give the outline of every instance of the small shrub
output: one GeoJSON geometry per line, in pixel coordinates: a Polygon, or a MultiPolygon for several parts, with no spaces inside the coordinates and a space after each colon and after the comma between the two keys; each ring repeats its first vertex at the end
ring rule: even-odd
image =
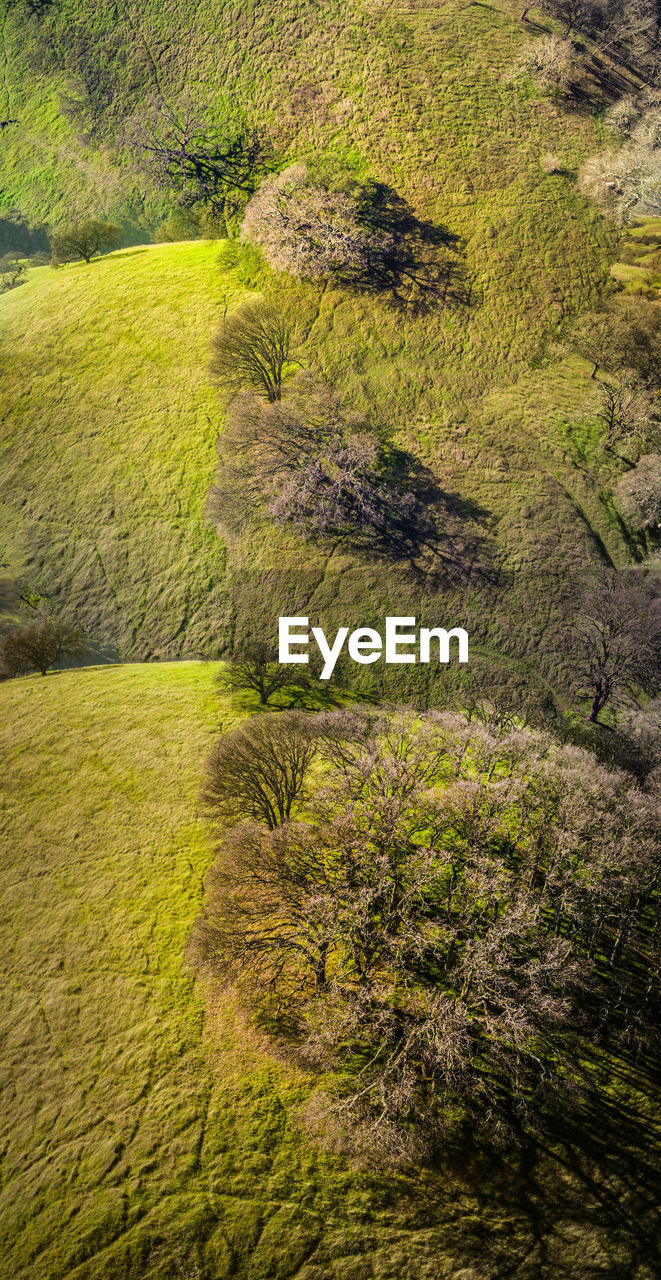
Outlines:
{"type": "Polygon", "coordinates": [[[548,152],[541,160],[541,166],[544,172],[549,175],[560,173],[562,170],[562,165],[558,157],[548,152]]]}

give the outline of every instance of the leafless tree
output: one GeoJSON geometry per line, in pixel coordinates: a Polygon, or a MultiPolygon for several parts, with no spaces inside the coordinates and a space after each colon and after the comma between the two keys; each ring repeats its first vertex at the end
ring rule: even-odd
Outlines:
{"type": "Polygon", "coordinates": [[[306,536],[332,536],[370,531],[391,537],[398,528],[404,531],[414,515],[416,500],[413,494],[401,491],[385,465],[384,451],[373,434],[365,432],[330,441],[324,452],[313,458],[301,459],[301,465],[281,483],[268,509],[276,523],[294,528],[306,536]]]}
{"type": "Polygon", "coordinates": [[[71,226],[61,232],[53,234],[51,238],[51,245],[54,264],[62,264],[83,259],[87,264],[97,254],[115,249],[119,246],[123,238],[124,233],[121,227],[94,219],[90,219],[71,226]]]}
{"type": "Polygon", "coordinates": [[[0,258],[0,294],[14,289],[24,281],[27,269],[27,263],[23,255],[11,251],[0,258]]]}
{"type": "Polygon", "coordinates": [[[264,396],[270,403],[281,400],[283,382],[287,366],[292,360],[293,323],[285,311],[271,300],[263,298],[247,302],[224,317],[212,338],[212,357],[209,368],[212,378],[229,391],[239,392],[249,388],[264,396]]]}
{"type": "Polygon", "coordinates": [[[210,754],[203,791],[203,800],[211,815],[222,821],[236,821],[242,818],[258,819],[273,829],[290,817],[293,805],[301,797],[316,748],[310,724],[300,712],[288,711],[253,718],[222,736],[210,754]]]}
{"type": "Polygon", "coordinates": [[[241,237],[259,246],[272,268],[305,278],[323,277],[342,272],[359,269],[365,265],[370,248],[377,239],[383,246],[384,238],[361,222],[355,200],[346,192],[332,192],[309,181],[305,164],[293,164],[283,171],[266,179],[247,207],[242,226],[241,237]]]}
{"type": "Polygon", "coordinates": [[[251,690],[257,693],[261,705],[266,706],[274,694],[286,688],[302,684],[305,678],[297,674],[298,668],[282,665],[277,660],[277,655],[269,644],[263,641],[253,641],[244,645],[232,655],[225,669],[219,674],[218,683],[220,688],[235,691],[251,690]]]}
{"type": "Polygon", "coordinates": [[[246,393],[236,398],[228,407],[226,428],[219,442],[220,467],[207,504],[208,515],[225,528],[241,523],[246,511],[265,506],[277,523],[293,527],[307,537],[352,536],[371,530],[387,540],[414,536],[418,514],[415,496],[406,490],[381,439],[359,417],[344,410],[332,388],[304,374],[291,379],[285,398],[265,404],[257,396],[246,393]]]}
{"type": "Polygon", "coordinates": [[[574,685],[579,695],[590,699],[589,721],[596,723],[606,706],[623,698],[636,699],[642,692],[652,696],[658,691],[661,674],[661,599],[652,592],[627,584],[620,585],[614,578],[587,596],[575,621],[564,636],[564,646],[572,658],[574,685]]]}
{"type": "Polygon", "coordinates": [[[508,79],[518,79],[524,76],[529,76],[536,80],[545,88],[560,87],[566,84],[569,72],[575,61],[575,53],[572,41],[557,34],[554,34],[535,40],[525,47],[508,75],[508,79]]]}
{"type": "Polygon", "coordinates": [[[646,391],[653,392],[658,388],[661,363],[661,314],[655,303],[645,298],[628,295],[617,295],[609,300],[605,308],[596,312],[586,312],[576,318],[567,331],[565,345],[592,363],[592,379],[601,368],[630,386],[637,377],[646,391]]]}
{"type": "Polygon", "coordinates": [[[594,312],[586,312],[579,316],[569,328],[567,340],[568,345],[582,357],[593,364],[591,376],[594,380],[599,370],[602,366],[611,371],[620,369],[625,362],[629,335],[628,327],[621,317],[608,310],[594,312]]]}
{"type": "Polygon", "coordinates": [[[37,621],[25,627],[15,628],[6,634],[0,644],[0,663],[10,675],[17,675],[36,670],[45,676],[50,668],[63,656],[80,656],[88,650],[80,629],[54,619],[37,621]]]}
{"type": "Polygon", "coordinates": [[[295,164],[264,181],[247,207],[240,235],[260,247],[272,268],[305,278],[336,278],[358,289],[385,293],[392,304],[421,311],[442,302],[465,303],[467,299],[456,255],[459,238],[449,230],[417,218],[398,192],[382,183],[361,184],[348,181],[338,190],[313,181],[305,165],[295,164]]]}
{"type": "Polygon", "coordinates": [[[649,530],[657,533],[661,531],[661,455],[655,454],[644,454],[634,467],[623,476],[615,487],[614,494],[618,505],[633,528],[637,530],[649,530]]]}
{"type": "Polygon", "coordinates": [[[617,379],[606,379],[600,384],[597,417],[605,429],[604,448],[611,451],[617,443],[637,438],[643,440],[658,432],[661,413],[661,406],[655,396],[651,395],[636,376],[625,375],[617,379]]]}

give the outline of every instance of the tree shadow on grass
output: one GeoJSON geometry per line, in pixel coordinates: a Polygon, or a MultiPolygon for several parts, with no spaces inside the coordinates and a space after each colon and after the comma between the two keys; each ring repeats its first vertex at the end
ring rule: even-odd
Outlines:
{"type": "Polygon", "coordinates": [[[359,219],[368,230],[376,233],[364,266],[346,275],[346,282],[364,291],[384,295],[396,307],[422,314],[438,305],[464,307],[470,303],[470,293],[466,283],[461,254],[462,246],[460,237],[444,226],[417,217],[405,199],[385,183],[374,182],[360,186],[356,192],[359,219]]]}
{"type": "Polygon", "coordinates": [[[401,492],[407,492],[414,498],[410,510],[404,515],[397,514],[397,508],[385,513],[383,525],[347,535],[345,539],[355,550],[400,564],[407,563],[414,577],[433,587],[438,587],[452,579],[478,578],[495,582],[492,541],[489,535],[492,513],[474,500],[441,488],[434,473],[413,455],[403,450],[394,450],[392,454],[392,483],[401,492]]]}
{"type": "MultiPolygon", "coordinates": [[[[456,1184],[457,1226],[455,1241],[458,1265],[466,1266],[468,1274],[498,1280],[613,1280],[656,1277],[661,1249],[661,1224],[657,1210],[661,1186],[661,1151],[658,1128],[642,1106],[616,1101],[592,1087],[565,1114],[546,1117],[537,1133],[513,1135],[511,1147],[494,1150],[476,1144],[451,1151],[429,1178],[403,1178],[398,1185],[398,1199],[419,1214],[424,1209],[431,1220],[441,1219],[448,1209],[448,1183],[456,1184]]],[[[626,1065],[627,1083],[646,1098],[656,1087],[646,1063],[631,1058],[626,1065]]]]}
{"type": "Polygon", "coordinates": [[[563,106],[568,109],[592,115],[602,112],[623,97],[636,91],[637,85],[634,70],[624,61],[617,65],[594,52],[588,58],[578,60],[576,73],[571,79],[562,95],[563,106]]]}

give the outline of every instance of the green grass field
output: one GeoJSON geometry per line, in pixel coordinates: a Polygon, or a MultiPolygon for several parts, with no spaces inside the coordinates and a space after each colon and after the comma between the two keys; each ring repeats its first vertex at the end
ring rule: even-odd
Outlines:
{"type": "Polygon", "coordinates": [[[55,595],[57,608],[73,609],[95,638],[141,658],[173,651],[192,654],[223,630],[225,604],[223,548],[203,518],[204,500],[214,469],[220,411],[206,379],[207,339],[220,304],[221,277],[215,265],[218,247],[198,243],[134,249],[98,261],[91,267],[41,268],[27,284],[0,300],[5,336],[2,351],[3,436],[0,465],[3,476],[0,533],[12,567],[55,595]]]}
{"type": "Polygon", "coordinates": [[[633,1080],[616,1084],[610,1131],[565,1144],[552,1159],[543,1139],[535,1152],[450,1152],[443,1167],[410,1176],[354,1170],[315,1149],[300,1121],[309,1082],[273,1060],[225,999],[195,989],[182,959],[213,847],[197,806],[201,764],[214,732],[241,714],[213,691],[214,664],[185,663],[112,666],[17,680],[0,686],[0,741],[4,763],[0,831],[3,854],[2,921],[0,1275],[7,1280],[231,1280],[505,1280],[558,1280],[653,1280],[653,1188],[639,1132],[650,1122],[633,1080]]]}

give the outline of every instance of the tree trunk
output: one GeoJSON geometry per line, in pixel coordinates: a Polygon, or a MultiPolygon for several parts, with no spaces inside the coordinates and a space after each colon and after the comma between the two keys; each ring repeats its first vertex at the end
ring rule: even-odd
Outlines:
{"type": "Polygon", "coordinates": [[[606,700],[602,694],[597,693],[594,697],[589,713],[587,717],[588,721],[592,723],[599,723],[598,717],[605,704],[606,700]]]}
{"type": "Polygon", "coordinates": [[[315,988],[317,992],[324,990],[326,986],[326,952],[324,951],[313,967],[315,982],[315,988]]]}
{"type": "Polygon", "coordinates": [[[592,379],[595,379],[600,366],[599,362],[598,362],[594,364],[594,367],[591,376],[592,379]]]}
{"type": "Polygon", "coordinates": [[[525,21],[527,17],[527,15],[529,11],[530,6],[525,6],[521,14],[520,20],[525,21]]]}

